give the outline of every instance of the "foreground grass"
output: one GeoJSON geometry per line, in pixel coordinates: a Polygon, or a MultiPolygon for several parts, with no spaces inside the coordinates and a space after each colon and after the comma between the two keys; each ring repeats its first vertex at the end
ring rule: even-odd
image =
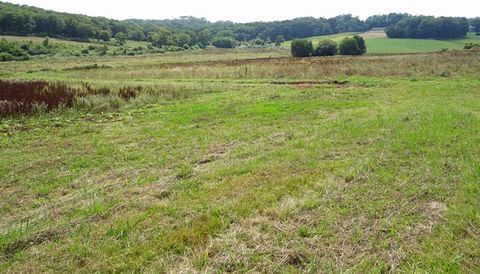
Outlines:
{"type": "MultiPolygon", "coordinates": [[[[259,73],[255,79],[226,78],[213,80],[189,78],[188,72],[178,79],[148,79],[147,84],[160,84],[169,81],[187,86],[188,96],[166,98],[153,104],[127,105],[115,113],[89,113],[67,110],[36,117],[1,120],[0,194],[0,271],[23,272],[134,272],[227,272],[296,272],[340,271],[363,272],[478,272],[480,268],[479,238],[480,120],[480,81],[474,77],[476,62],[456,66],[447,55],[438,55],[436,62],[449,64],[452,75],[445,77],[434,73],[413,77],[412,59],[402,59],[409,65],[404,67],[394,58],[389,60],[406,71],[388,77],[352,76],[345,78],[346,82],[296,82],[275,80],[259,73]]],[[[48,71],[43,76],[62,79],[64,74],[89,80],[84,71],[71,72],[48,71]]],[[[104,74],[109,83],[124,82],[125,75],[113,68],[104,74]]],[[[383,64],[380,60],[352,59],[352,67],[367,62],[383,64]]],[[[32,77],[19,66],[15,77],[32,77]]],[[[297,61],[291,66],[309,68],[311,63],[297,61]]],[[[178,65],[181,61],[168,71],[188,70],[178,65]]],[[[91,76],[93,83],[104,81],[91,76]]]]}

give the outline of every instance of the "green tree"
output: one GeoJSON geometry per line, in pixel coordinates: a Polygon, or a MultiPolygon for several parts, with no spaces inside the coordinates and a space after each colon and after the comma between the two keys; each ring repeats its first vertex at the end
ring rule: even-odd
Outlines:
{"type": "Polygon", "coordinates": [[[313,45],[311,41],[304,39],[296,39],[291,42],[291,52],[293,57],[308,57],[312,55],[313,53],[313,45]]]}
{"type": "Polygon", "coordinates": [[[324,41],[320,41],[314,51],[314,56],[333,56],[337,54],[338,50],[338,48],[337,43],[331,40],[322,40],[324,41]]]}
{"type": "Polygon", "coordinates": [[[218,48],[234,48],[235,46],[235,41],[230,37],[216,36],[212,41],[212,45],[213,45],[218,48]]]}
{"type": "Polygon", "coordinates": [[[110,31],[106,30],[102,30],[98,32],[97,37],[98,39],[106,42],[111,40],[112,34],[110,31]]]}
{"type": "Polygon", "coordinates": [[[471,24],[474,28],[475,32],[478,34],[480,34],[480,17],[476,17],[478,18],[475,18],[471,20],[471,24]]]}
{"type": "Polygon", "coordinates": [[[118,32],[115,36],[116,43],[120,45],[124,45],[125,44],[127,40],[127,36],[126,34],[122,32],[118,32]]]}
{"type": "Polygon", "coordinates": [[[174,38],[175,42],[178,47],[183,47],[186,45],[190,45],[190,44],[192,40],[190,36],[186,33],[179,33],[174,36],[174,38]]]}
{"type": "Polygon", "coordinates": [[[209,29],[204,29],[206,30],[201,31],[198,36],[199,40],[199,42],[203,48],[207,46],[210,42],[211,41],[212,33],[209,29]]]}
{"type": "Polygon", "coordinates": [[[172,31],[166,28],[159,28],[156,32],[151,35],[152,44],[157,47],[168,46],[174,45],[176,43],[173,39],[173,35],[172,31]]]}
{"type": "Polygon", "coordinates": [[[341,42],[339,46],[339,51],[341,55],[361,55],[364,53],[362,49],[359,46],[356,39],[351,37],[345,37],[341,42]]]}
{"type": "Polygon", "coordinates": [[[356,35],[352,37],[356,40],[360,55],[366,54],[367,50],[365,41],[362,36],[356,35]]]}
{"type": "Polygon", "coordinates": [[[282,46],[280,45],[285,42],[285,39],[283,35],[278,35],[276,38],[275,42],[275,46],[280,47],[278,46],[282,46]]]}

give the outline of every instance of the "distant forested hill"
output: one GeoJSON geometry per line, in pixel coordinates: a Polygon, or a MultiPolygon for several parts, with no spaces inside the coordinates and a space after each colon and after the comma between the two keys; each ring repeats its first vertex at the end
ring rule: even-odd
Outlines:
{"type": "Polygon", "coordinates": [[[387,27],[390,34],[396,37],[416,37],[418,33],[425,33],[425,26],[435,29],[437,34],[446,30],[455,29],[444,37],[459,36],[464,36],[469,25],[466,18],[449,18],[437,19],[429,17],[420,20],[423,24],[417,23],[419,18],[405,14],[374,15],[363,21],[351,15],[342,15],[328,19],[322,18],[307,17],[281,21],[269,22],[235,23],[229,21],[211,22],[201,18],[186,17],[170,20],[141,20],[135,19],[120,21],[106,18],[55,12],[33,7],[0,2],[0,35],[32,35],[65,38],[76,40],[99,40],[108,41],[113,37],[138,41],[150,41],[156,47],[171,46],[176,46],[180,47],[197,45],[203,47],[212,44],[222,47],[233,47],[237,41],[243,42],[252,40],[256,44],[272,42],[281,42],[295,38],[301,38],[347,32],[360,32],[376,27],[387,27]]]}

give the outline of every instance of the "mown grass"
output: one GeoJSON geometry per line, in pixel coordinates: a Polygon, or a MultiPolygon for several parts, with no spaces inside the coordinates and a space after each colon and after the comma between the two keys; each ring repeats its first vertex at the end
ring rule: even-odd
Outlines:
{"type": "MultiPolygon", "coordinates": [[[[480,269],[479,238],[480,121],[478,51],[408,56],[343,58],[245,60],[246,52],[221,53],[225,61],[216,53],[165,60],[136,58],[126,59],[108,60],[109,68],[97,70],[62,70],[72,66],[72,60],[53,65],[51,70],[28,73],[30,62],[0,66],[13,79],[34,79],[65,80],[73,86],[87,80],[94,86],[121,87],[132,83],[174,94],[151,102],[133,99],[115,111],[96,112],[85,109],[73,109],[36,116],[1,120],[0,199],[0,271],[23,272],[422,272],[476,272],[480,269]],[[186,62],[187,57],[199,58],[193,65],[186,62]]],[[[77,66],[91,61],[75,60],[77,66]]]]}
{"type": "Polygon", "coordinates": [[[446,49],[463,49],[465,45],[470,42],[480,42],[480,36],[477,36],[473,33],[469,33],[467,37],[463,39],[442,40],[426,39],[400,39],[378,38],[367,38],[367,45],[369,53],[375,54],[384,53],[382,54],[403,53],[428,52],[445,50],[446,49]]]}

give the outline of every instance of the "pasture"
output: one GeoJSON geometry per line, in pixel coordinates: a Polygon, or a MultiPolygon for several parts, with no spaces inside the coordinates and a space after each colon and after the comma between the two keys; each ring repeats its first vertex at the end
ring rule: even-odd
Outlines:
{"type": "MultiPolygon", "coordinates": [[[[361,33],[357,33],[353,32],[322,36],[318,36],[307,38],[305,39],[310,39],[315,44],[324,39],[330,39],[338,43],[344,38],[348,36],[358,35],[362,36],[365,40],[367,48],[367,54],[379,55],[386,54],[422,53],[427,52],[431,52],[445,50],[459,50],[464,48],[465,44],[470,42],[479,43],[480,41],[480,36],[475,35],[475,33],[468,33],[467,37],[460,39],[443,40],[429,39],[395,39],[386,37],[386,36],[382,29],[361,33]]],[[[287,41],[282,44],[283,47],[290,48],[290,41],[287,41]]]]}
{"type": "Polygon", "coordinates": [[[453,51],[404,55],[294,59],[286,48],[267,49],[203,50],[156,55],[37,59],[23,62],[0,62],[1,81],[17,82],[34,81],[60,82],[78,90],[71,105],[27,115],[5,115],[0,121],[0,272],[264,272],[423,272],[474,273],[480,271],[480,79],[480,51],[453,51]],[[130,97],[118,95],[129,86],[135,90],[130,97]]]}

